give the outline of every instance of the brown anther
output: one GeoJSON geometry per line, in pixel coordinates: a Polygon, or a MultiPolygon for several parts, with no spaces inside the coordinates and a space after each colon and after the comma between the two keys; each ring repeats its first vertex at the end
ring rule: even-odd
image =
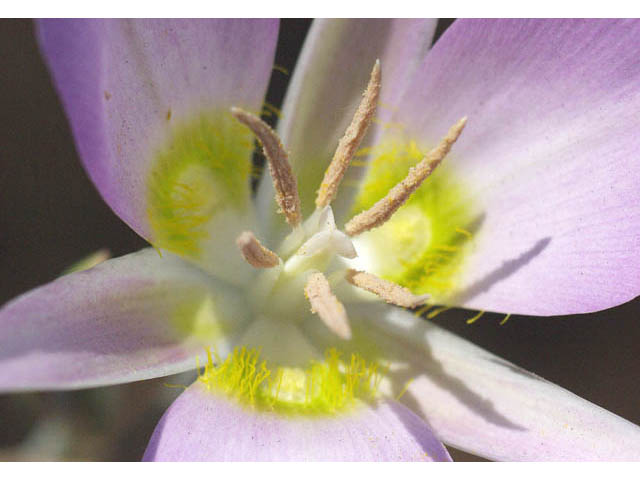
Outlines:
{"type": "Polygon", "coordinates": [[[271,268],[277,266],[280,262],[278,255],[262,245],[260,242],[251,231],[245,231],[236,238],[236,244],[240,250],[243,257],[249,264],[256,268],[271,268]]]}
{"type": "Polygon", "coordinates": [[[407,200],[411,195],[433,171],[440,163],[448,153],[453,145],[460,135],[468,118],[464,117],[453,125],[437,147],[430,151],[420,163],[410,169],[406,178],[392,188],[385,197],[378,201],[370,208],[352,218],[345,226],[345,232],[350,236],[354,236],[384,224],[407,200]]]}
{"type": "Polygon", "coordinates": [[[362,141],[373,118],[377,104],[381,87],[381,71],[379,59],[377,60],[371,73],[369,82],[359,106],[351,122],[344,135],[339,142],[331,162],[326,171],[315,201],[316,208],[320,209],[330,204],[336,196],[338,188],[353,156],[362,141]]]}
{"type": "Polygon", "coordinates": [[[262,145],[264,154],[268,161],[269,169],[274,183],[276,200],[288,223],[293,227],[298,226],[302,219],[297,183],[288,160],[288,156],[277,134],[264,122],[254,115],[239,108],[232,107],[231,111],[234,117],[251,129],[262,145]]]}
{"type": "Polygon", "coordinates": [[[347,281],[353,285],[370,292],[378,296],[388,303],[408,308],[413,308],[425,304],[430,295],[416,296],[407,289],[395,283],[380,278],[370,273],[349,269],[346,275],[347,281]]]}
{"type": "Polygon", "coordinates": [[[304,291],[311,305],[311,311],[319,316],[324,323],[330,330],[341,338],[346,340],[351,338],[351,331],[347,315],[344,306],[331,291],[328,281],[322,273],[317,272],[310,275],[307,281],[304,291]]]}

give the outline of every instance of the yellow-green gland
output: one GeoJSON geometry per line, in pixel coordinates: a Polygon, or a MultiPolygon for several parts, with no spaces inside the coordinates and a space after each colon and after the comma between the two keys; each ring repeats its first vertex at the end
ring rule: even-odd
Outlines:
{"type": "Polygon", "coordinates": [[[270,367],[261,359],[258,350],[237,347],[225,360],[208,355],[207,363],[199,376],[199,381],[212,391],[223,393],[248,407],[284,414],[325,415],[340,413],[356,406],[359,401],[375,401],[383,368],[375,362],[368,362],[362,357],[353,353],[348,360],[343,360],[341,354],[335,349],[328,349],[323,361],[312,361],[306,369],[287,367],[270,367]]]}
{"type": "Polygon", "coordinates": [[[178,124],[171,129],[168,142],[158,150],[147,181],[147,211],[155,248],[162,248],[177,254],[195,257],[200,253],[201,243],[208,237],[211,224],[217,212],[225,209],[244,210],[250,197],[251,156],[254,146],[251,133],[234,119],[228,111],[213,111],[199,116],[187,122],[178,124]]]}
{"type": "MultiPolygon", "coordinates": [[[[456,178],[454,170],[445,164],[440,166],[393,216],[383,225],[361,235],[357,248],[361,251],[360,245],[366,245],[375,273],[386,279],[397,283],[417,294],[430,293],[435,299],[444,297],[456,287],[456,279],[471,242],[477,219],[468,202],[464,200],[465,189],[456,178]]],[[[416,165],[424,156],[425,149],[420,149],[414,141],[393,140],[384,142],[369,152],[371,156],[368,170],[357,195],[351,212],[355,214],[367,209],[384,197],[393,186],[403,180],[410,168],[416,165]]]]}

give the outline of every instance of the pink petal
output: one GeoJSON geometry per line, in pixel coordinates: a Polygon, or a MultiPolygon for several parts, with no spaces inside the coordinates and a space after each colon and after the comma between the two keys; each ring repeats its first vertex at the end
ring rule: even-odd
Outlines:
{"type": "Polygon", "coordinates": [[[85,167],[104,198],[117,214],[144,238],[152,239],[147,217],[146,181],[152,156],[169,134],[170,121],[193,117],[213,109],[226,110],[234,104],[253,111],[260,109],[272,68],[279,23],[274,20],[75,20],[43,20],[38,23],[39,40],[70,121],[78,150],[85,167]]]}
{"type": "Polygon", "coordinates": [[[396,395],[408,384],[408,389],[400,401],[425,418],[436,434],[446,444],[489,459],[508,461],[586,461],[640,460],[640,427],[599,407],[460,338],[453,334],[402,309],[380,305],[376,307],[352,308],[348,311],[352,318],[358,316],[390,364],[392,373],[390,394],[396,395]]]}
{"type": "Polygon", "coordinates": [[[185,391],[169,408],[160,421],[151,438],[143,459],[147,461],[450,461],[449,454],[423,421],[403,406],[394,402],[382,403],[371,407],[363,405],[353,412],[329,417],[283,416],[270,412],[261,412],[241,406],[225,397],[208,390],[199,381],[185,391]]]}
{"type": "Polygon", "coordinates": [[[203,346],[217,347],[225,352],[229,335],[246,321],[242,300],[233,288],[226,286],[174,256],[166,254],[161,258],[155,250],[149,249],[108,261],[88,270],[67,275],[23,295],[6,304],[0,311],[0,391],[82,388],[133,381],[167,375],[195,368],[197,355],[203,355],[203,346]]]}
{"type": "Polygon", "coordinates": [[[638,116],[640,109],[640,61],[635,47],[640,41],[640,22],[622,20],[457,20],[435,45],[399,103],[395,120],[404,125],[409,136],[432,147],[455,121],[468,114],[468,125],[446,162],[469,195],[459,200],[475,208],[482,221],[473,244],[473,251],[463,269],[457,294],[450,302],[476,309],[539,315],[569,314],[595,311],[626,302],[640,294],[640,178],[638,116]]]}

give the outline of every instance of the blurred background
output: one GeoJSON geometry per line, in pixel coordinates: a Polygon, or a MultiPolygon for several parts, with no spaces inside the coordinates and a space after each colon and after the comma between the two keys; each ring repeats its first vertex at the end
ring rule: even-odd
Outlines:
{"type": "MultiPolygon", "coordinates": [[[[33,24],[27,20],[0,20],[0,220],[0,306],[17,295],[55,278],[77,260],[105,247],[118,256],[143,248],[147,244],[124,224],[104,203],[80,166],[67,122],[36,45],[33,24]]],[[[450,310],[436,317],[434,321],[502,357],[555,383],[635,423],[640,425],[640,363],[640,299],[618,307],[589,315],[540,318],[514,315],[503,325],[499,324],[503,316],[487,314],[471,326],[465,323],[473,314],[463,310],[450,310]]],[[[0,461],[35,460],[107,460],[134,461],[140,459],[155,425],[169,404],[182,390],[165,384],[190,384],[195,374],[188,373],[180,376],[111,387],[70,392],[0,395],[0,461]]],[[[276,63],[291,72],[310,24],[310,20],[290,19],[282,22],[276,63]]],[[[274,71],[267,100],[280,107],[289,77],[274,71]]],[[[452,450],[454,460],[477,460],[472,456],[452,450]]],[[[441,35],[453,21],[445,19],[439,22],[437,36],[441,35]]]]}

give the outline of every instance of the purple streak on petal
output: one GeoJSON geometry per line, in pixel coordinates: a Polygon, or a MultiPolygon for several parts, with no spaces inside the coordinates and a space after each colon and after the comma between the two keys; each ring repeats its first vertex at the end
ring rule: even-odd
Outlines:
{"type": "Polygon", "coordinates": [[[438,437],[448,445],[489,459],[507,461],[640,461],[640,427],[494,355],[451,333],[400,308],[380,305],[362,308],[350,307],[349,312],[354,332],[361,325],[383,353],[390,366],[392,386],[390,394],[396,394],[410,381],[406,395],[401,396],[401,402],[426,419],[438,437]]]}
{"type": "Polygon", "coordinates": [[[595,311],[625,302],[640,294],[640,178],[638,116],[640,109],[640,59],[634,47],[640,43],[639,21],[581,20],[465,20],[456,22],[436,44],[409,86],[395,118],[415,138],[433,146],[455,121],[468,114],[468,125],[446,161],[469,191],[465,202],[476,205],[485,220],[475,239],[473,254],[463,273],[461,304],[476,309],[540,315],[568,314],[595,311]],[[515,261],[545,239],[550,242],[534,259],[503,275],[503,264],[515,261]]]}
{"type": "Polygon", "coordinates": [[[393,402],[381,403],[373,407],[363,406],[353,413],[327,417],[305,417],[283,416],[268,412],[259,412],[242,407],[225,397],[207,390],[201,383],[195,382],[169,408],[154,431],[144,456],[144,461],[450,461],[450,456],[442,444],[435,438],[426,424],[403,405],[393,402]]]}
{"type": "MultiPolygon", "coordinates": [[[[431,44],[436,24],[435,19],[317,19],[312,25],[297,64],[284,102],[282,118],[278,125],[278,130],[291,153],[290,158],[294,170],[298,176],[303,210],[309,212],[313,211],[315,194],[340,139],[349,124],[360,101],[376,59],[380,59],[382,71],[382,90],[376,118],[387,119],[394,110],[394,106],[412,72],[420,65],[431,44]]],[[[266,172],[260,187],[259,198],[262,217],[279,224],[281,219],[274,214],[273,191],[270,176],[266,172]]],[[[342,187],[333,207],[339,222],[350,206],[353,188],[342,187]]],[[[373,124],[361,147],[374,143],[380,125],[373,124]]],[[[352,167],[348,170],[344,183],[356,180],[363,172],[363,168],[352,167]]]]}
{"type": "MultiPolygon", "coordinates": [[[[168,254],[160,258],[156,251],[149,249],[137,253],[107,261],[89,270],[67,275],[21,296],[6,304],[0,311],[0,391],[80,388],[126,382],[162,376],[195,368],[197,355],[203,353],[202,344],[189,336],[190,319],[178,316],[209,298],[209,304],[223,309],[223,299],[233,299],[233,291],[179,259],[168,254]]],[[[241,324],[243,316],[239,315],[234,320],[241,324]]]]}
{"type": "Polygon", "coordinates": [[[166,139],[171,123],[214,109],[227,109],[234,104],[250,110],[260,109],[271,72],[279,23],[273,20],[75,20],[43,20],[38,23],[39,41],[70,121],[79,154],[91,178],[114,211],[138,233],[148,239],[150,234],[146,213],[146,175],[150,158],[166,139]]]}

